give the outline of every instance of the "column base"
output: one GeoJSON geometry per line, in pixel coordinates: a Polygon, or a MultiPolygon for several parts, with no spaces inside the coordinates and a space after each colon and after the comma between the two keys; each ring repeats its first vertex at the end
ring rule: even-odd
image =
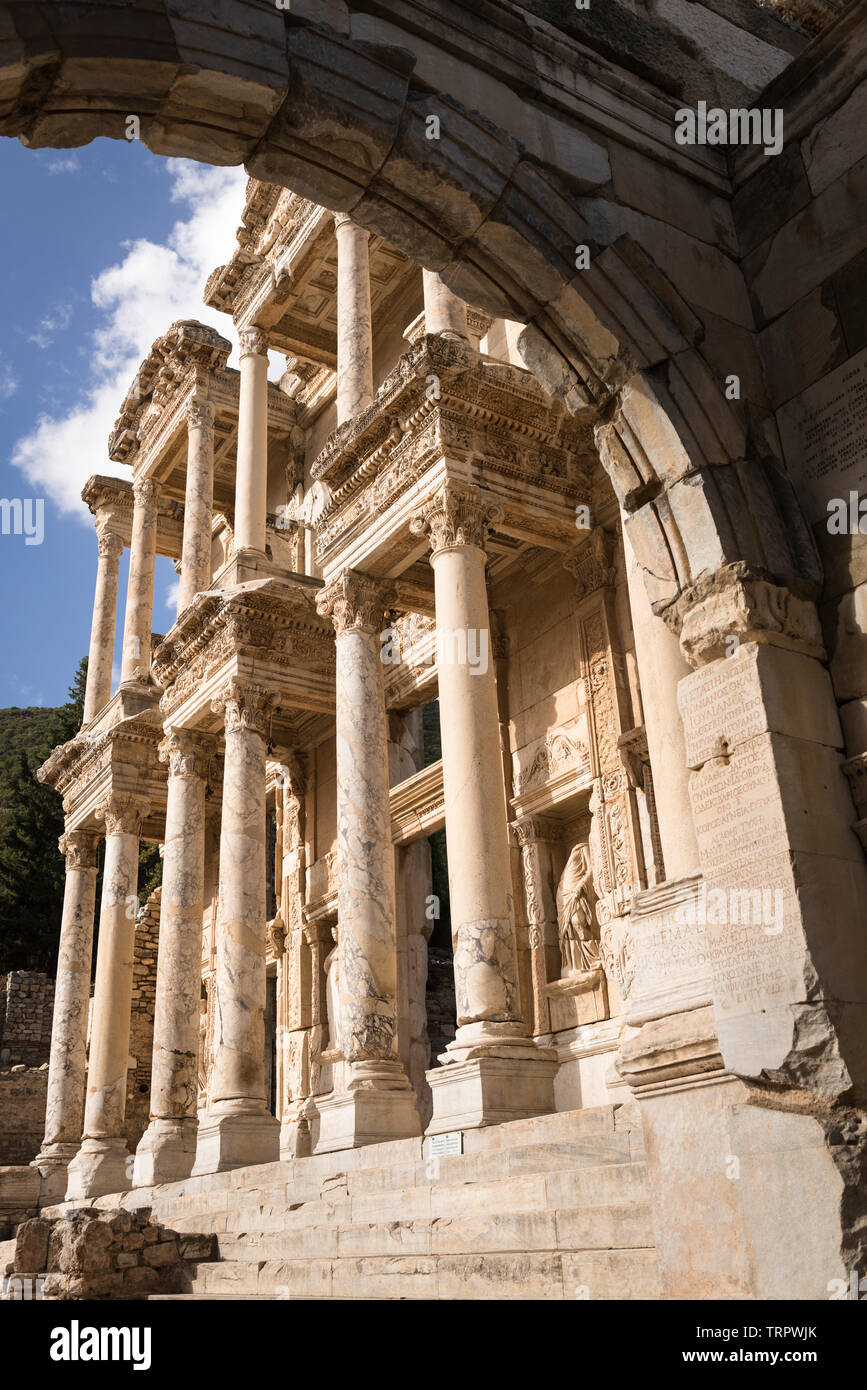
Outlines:
{"type": "Polygon", "coordinates": [[[502,1123],[552,1113],[555,1109],[554,1080],[559,1065],[555,1049],[539,1047],[526,1038],[504,1036],[499,1040],[482,1041],[483,1033],[492,1025],[470,1025],[460,1030],[455,1040],[439,1059],[442,1065],[427,1071],[426,1076],[431,1089],[433,1112],[425,1133],[429,1135],[502,1123]],[[480,1029],[475,1041],[469,1029],[480,1029]]]}
{"type": "Polygon", "coordinates": [[[124,1139],[118,1138],[85,1138],[79,1150],[69,1164],[67,1172],[68,1179],[65,1199],[69,1201],[128,1191],[131,1187],[130,1158],[124,1139]]]}
{"type": "Polygon", "coordinates": [[[195,1177],[242,1167],[278,1162],[280,1157],[280,1126],[275,1117],[266,1111],[222,1113],[215,1110],[203,1115],[199,1121],[195,1161],[190,1175],[195,1177]]]}
{"type": "Polygon", "coordinates": [[[192,1118],[178,1119],[156,1118],[151,1120],[136,1149],[133,1172],[133,1187],[142,1187],[183,1180],[191,1175],[196,1156],[197,1142],[197,1121],[192,1118]]]}
{"type": "Polygon", "coordinates": [[[40,1183],[38,1202],[39,1209],[63,1202],[66,1194],[68,1183],[68,1166],[79,1150],[78,1143],[56,1143],[45,1146],[30,1164],[39,1173],[40,1183]]]}
{"type": "Polygon", "coordinates": [[[316,1100],[320,1121],[319,1137],[314,1152],[318,1154],[420,1136],[421,1130],[415,1094],[400,1063],[356,1062],[352,1064],[348,1089],[316,1100]]]}
{"type": "Polygon", "coordinates": [[[290,1104],[282,1119],[280,1133],[280,1160],[309,1156],[312,1152],[311,1133],[311,1120],[316,1116],[316,1106],[311,1103],[310,1098],[290,1104]]]}

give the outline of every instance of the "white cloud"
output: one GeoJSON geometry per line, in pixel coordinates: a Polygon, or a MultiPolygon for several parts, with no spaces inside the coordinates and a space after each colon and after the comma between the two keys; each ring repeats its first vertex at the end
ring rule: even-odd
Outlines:
{"type": "Polygon", "coordinates": [[[231,337],[229,317],[205,307],[201,300],[205,279],[213,268],[227,260],[235,248],[234,232],[240,221],[246,176],[242,169],[213,168],[179,160],[168,160],[171,200],[186,205],[187,216],[174,225],[164,245],[141,238],[122,245],[123,258],[103,270],[91,284],[91,299],[100,316],[88,348],[89,379],[77,404],[62,416],[40,415],[32,431],[17,441],[10,461],[63,511],[90,520],[80,498],[81,487],[93,473],[127,476],[127,471],[107,458],[107,441],[124,396],[141,361],[154,341],[178,318],[197,318],[231,337]]]}
{"type": "Polygon", "coordinates": [[[6,362],[0,356],[0,399],[7,399],[14,395],[19,388],[20,382],[6,362]]]}
{"type": "Polygon", "coordinates": [[[179,580],[176,580],[168,586],[165,593],[165,600],[166,608],[176,614],[179,594],[179,580]]]}
{"type": "Polygon", "coordinates": [[[29,335],[28,340],[44,350],[53,344],[55,334],[66,330],[69,326],[73,313],[73,308],[72,304],[59,305],[54,312],[45,316],[40,320],[39,329],[36,333],[29,335]]]}
{"type": "Polygon", "coordinates": [[[74,155],[63,156],[50,160],[47,165],[48,172],[52,175],[75,172],[80,168],[78,157],[74,155]]]}

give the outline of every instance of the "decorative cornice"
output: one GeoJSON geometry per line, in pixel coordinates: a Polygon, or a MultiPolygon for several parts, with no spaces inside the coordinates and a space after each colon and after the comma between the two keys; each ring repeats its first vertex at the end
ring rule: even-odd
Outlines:
{"type": "Polygon", "coordinates": [[[380,632],[386,623],[388,614],[395,601],[395,590],[393,585],[353,570],[346,569],[321,590],[316,600],[317,611],[320,615],[331,619],[338,637],[349,631],[380,632]]]}
{"type": "Polygon", "coordinates": [[[823,660],[826,656],[821,627],[815,603],[774,582],[769,576],[754,572],[742,561],[724,567],[683,592],[661,615],[666,623],[679,637],[682,652],[689,664],[696,668],[729,655],[733,637],[742,643],[755,642],[778,646],[823,660]]]}
{"type": "Polygon", "coordinates": [[[280,693],[277,689],[232,677],[211,705],[213,711],[224,715],[226,733],[233,733],[242,730],[252,730],[263,736],[267,734],[272,714],[280,703],[280,693]]]}
{"type": "Polygon", "coordinates": [[[97,819],[105,820],[106,835],[121,834],[140,835],[143,822],[152,808],[149,799],[135,794],[113,793],[95,811],[97,819]]]}
{"type": "Polygon", "coordinates": [[[446,484],[435,498],[412,517],[409,529],[415,534],[424,534],[429,537],[433,558],[443,551],[469,546],[484,550],[488,531],[503,518],[503,508],[491,500],[479,489],[446,484]]]}
{"type": "Polygon", "coordinates": [[[576,596],[579,601],[601,588],[613,586],[616,579],[616,566],[615,561],[617,538],[615,533],[605,531],[603,527],[597,525],[583,541],[563,558],[563,566],[576,579],[576,596]]]}

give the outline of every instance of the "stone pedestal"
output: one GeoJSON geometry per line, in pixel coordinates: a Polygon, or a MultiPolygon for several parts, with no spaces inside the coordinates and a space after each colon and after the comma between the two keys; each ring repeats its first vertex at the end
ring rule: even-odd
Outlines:
{"type": "Polygon", "coordinates": [[[276,1160],[279,1155],[279,1123],[267,1110],[265,1098],[264,1019],[266,996],[265,937],[266,924],[265,751],[268,722],[280,696],[271,689],[233,679],[213,707],[225,714],[225,744],[216,939],[215,995],[216,1037],[207,1111],[200,1119],[194,1175],[276,1160]]]}
{"type": "Polygon", "coordinates": [[[67,1169],[81,1142],[85,1089],[87,1031],[99,835],[85,830],[72,830],[59,840],[66,862],[66,876],[56,979],[46,1110],[45,1134],[40,1152],[33,1162],[41,1177],[40,1206],[62,1201],[67,1188],[67,1169]]]}
{"type": "Polygon", "coordinates": [[[119,565],[123,549],[122,539],[109,531],[101,530],[98,534],[98,561],[82,725],[90,724],[111,698],[111,682],[115,634],[119,565]]]}
{"type": "Polygon", "coordinates": [[[188,730],[170,730],[160,752],[169,767],[151,1078],[150,1122],[137,1148],[134,1169],[135,1187],[181,1180],[191,1174],[196,1152],[198,1058],[202,920],[204,905],[205,836],[205,784],[209,760],[215,752],[214,741],[188,730]]]}
{"type": "Polygon", "coordinates": [[[373,401],[373,362],[369,264],[369,233],[354,223],[344,214],[336,214],[335,219],[338,259],[337,308],[337,421],[339,425],[365,410],[373,401]]]}
{"type": "Polygon", "coordinates": [[[395,917],[394,860],[390,816],[386,710],[379,635],[386,623],[387,589],[365,576],[347,570],[324,589],[316,602],[320,613],[330,616],[336,628],[337,854],[338,858],[339,984],[338,1048],[349,1070],[344,1091],[317,1104],[322,1119],[317,1152],[420,1134],[420,1126],[414,1093],[399,1058],[397,1018],[397,951],[395,917]]]}
{"type": "Polygon", "coordinates": [[[240,384],[238,426],[238,444],[235,495],[234,547],[238,553],[251,549],[264,555],[266,540],[266,518],[267,506],[268,338],[262,329],[251,327],[240,331],[240,384]]]}
{"type": "Polygon", "coordinates": [[[496,691],[485,577],[485,533],[498,514],[479,490],[450,485],[412,522],[414,530],[430,534],[435,582],[443,775],[458,1031],[441,1060],[446,1074],[428,1073],[434,1108],[431,1131],[492,1122],[484,1107],[491,1088],[485,1085],[485,1074],[504,1075],[509,1059],[514,1063],[516,1104],[528,1100],[530,1114],[553,1109],[553,1072],[550,1058],[529,1040],[519,1007],[510,853],[496,691]],[[478,1074],[474,1118],[466,1121],[466,1077],[475,1069],[478,1074]],[[538,1069],[536,1083],[525,1084],[535,1065],[538,1069]],[[482,1067],[485,1058],[505,1066],[482,1067]]]}
{"type": "Polygon", "coordinates": [[[187,408],[188,442],[181,569],[178,596],[178,615],[183,612],[196,595],[209,587],[211,578],[213,484],[214,408],[210,401],[194,399],[187,408]]]}
{"type": "Polygon", "coordinates": [[[154,576],[157,534],[157,511],[159,492],[157,484],[150,478],[137,480],[133,485],[134,502],[121,674],[121,683],[130,682],[147,683],[150,669],[154,576]]]}
{"type": "Polygon", "coordinates": [[[72,1200],[126,1190],[132,1183],[124,1134],[136,915],[140,826],[150,807],[140,796],[114,794],[97,812],[105,822],[106,840],[95,989],[93,1007],[83,1143],[68,1169],[67,1200],[72,1200]]]}

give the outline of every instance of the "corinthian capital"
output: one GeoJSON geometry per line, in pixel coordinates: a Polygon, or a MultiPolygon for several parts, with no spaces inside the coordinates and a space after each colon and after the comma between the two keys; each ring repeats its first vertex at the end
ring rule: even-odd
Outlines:
{"type": "Polygon", "coordinates": [[[119,793],[112,793],[95,811],[97,819],[105,820],[106,834],[123,834],[140,835],[143,822],[150,810],[150,802],[148,798],[133,794],[119,793]]]}
{"type": "Polygon", "coordinates": [[[98,861],[98,846],[100,837],[98,833],[82,829],[68,831],[60,837],[58,844],[61,852],[65,857],[66,871],[75,870],[96,869],[98,861]]]}
{"type": "Polygon", "coordinates": [[[209,431],[213,429],[214,417],[214,406],[211,401],[199,398],[193,398],[188,403],[186,409],[186,418],[188,429],[198,428],[209,431]]]}
{"type": "Polygon", "coordinates": [[[184,777],[203,781],[207,778],[210,762],[216,752],[216,742],[213,738],[196,731],[173,727],[166,727],[165,736],[159,746],[159,759],[168,763],[170,778],[184,777]]]}
{"type": "Polygon", "coordinates": [[[121,537],[107,529],[98,529],[97,533],[98,555],[102,558],[108,558],[114,560],[119,560],[124,548],[121,537]]]}
{"type": "Polygon", "coordinates": [[[159,485],[153,478],[139,478],[133,482],[132,488],[135,505],[139,507],[155,508],[158,502],[160,493],[159,485]]]}
{"type": "Polygon", "coordinates": [[[395,586],[347,568],[321,590],[316,599],[317,610],[321,616],[330,618],[338,636],[348,631],[380,632],[386,623],[386,615],[393,605],[395,598],[395,586]]]}
{"type": "Polygon", "coordinates": [[[470,546],[484,550],[488,529],[503,518],[503,509],[478,487],[446,484],[434,498],[412,517],[410,525],[412,533],[428,535],[433,556],[444,550],[470,546]]]}
{"type": "Polygon", "coordinates": [[[211,705],[212,710],[217,713],[224,713],[226,732],[235,732],[241,729],[249,729],[266,736],[272,713],[280,704],[280,693],[275,689],[232,677],[211,705]]]}
{"type": "Polygon", "coordinates": [[[269,341],[268,335],[262,328],[252,326],[239,330],[240,356],[254,355],[267,356],[269,341]]]}

